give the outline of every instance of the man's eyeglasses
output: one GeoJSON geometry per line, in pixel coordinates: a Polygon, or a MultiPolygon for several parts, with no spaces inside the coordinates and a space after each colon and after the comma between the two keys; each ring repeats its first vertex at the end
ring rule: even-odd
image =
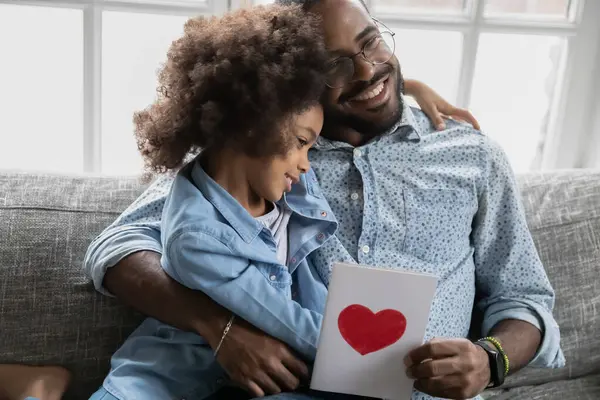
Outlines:
{"type": "Polygon", "coordinates": [[[353,81],[355,73],[355,67],[354,58],[360,55],[368,62],[374,65],[387,63],[392,57],[395,51],[395,33],[378,20],[374,19],[376,25],[378,30],[378,34],[365,43],[361,51],[351,56],[347,56],[339,57],[329,63],[326,69],[326,84],[331,88],[342,88],[353,81]]]}

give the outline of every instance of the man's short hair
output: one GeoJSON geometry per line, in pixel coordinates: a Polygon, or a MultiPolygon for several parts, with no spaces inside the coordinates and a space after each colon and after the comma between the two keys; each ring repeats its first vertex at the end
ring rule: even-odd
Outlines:
{"type": "MultiPolygon", "coordinates": [[[[317,4],[323,0],[276,0],[275,3],[283,5],[301,5],[305,11],[309,9],[313,6],[317,4]]],[[[365,0],[359,0],[362,5],[364,6],[368,13],[369,12],[370,12],[366,3],[365,0]]]]}

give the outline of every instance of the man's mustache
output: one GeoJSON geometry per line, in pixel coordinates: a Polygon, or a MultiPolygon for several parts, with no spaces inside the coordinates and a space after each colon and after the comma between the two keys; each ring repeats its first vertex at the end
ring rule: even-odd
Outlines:
{"type": "Polygon", "coordinates": [[[386,68],[376,73],[372,79],[368,82],[362,81],[356,81],[353,86],[349,92],[340,96],[340,102],[345,102],[354,97],[358,95],[369,87],[381,80],[384,76],[393,72],[393,67],[385,63],[386,68]]]}

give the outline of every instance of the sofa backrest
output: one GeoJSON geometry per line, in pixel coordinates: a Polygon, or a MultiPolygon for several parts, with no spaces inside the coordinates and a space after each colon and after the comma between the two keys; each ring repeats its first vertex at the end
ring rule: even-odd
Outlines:
{"type": "Polygon", "coordinates": [[[550,371],[530,368],[510,378],[506,387],[538,384],[554,380],[571,379],[600,372],[600,301],[600,171],[584,171],[580,170],[526,175],[519,177],[521,192],[529,226],[537,249],[556,293],[555,317],[561,329],[561,346],[567,359],[567,368],[550,371]]]}
{"type": "Polygon", "coordinates": [[[116,218],[144,189],[136,178],[65,177],[60,176],[0,173],[0,362],[19,362],[33,364],[60,364],[70,369],[76,375],[68,399],[86,399],[100,384],[107,370],[110,355],[139,323],[142,317],[110,298],[97,295],[82,271],[83,258],[90,241],[116,218]]]}
{"type": "MultiPolygon", "coordinates": [[[[91,240],[118,216],[146,187],[136,178],[73,177],[16,173],[0,173],[0,338],[0,362],[20,362],[34,364],[59,364],[67,367],[76,375],[68,399],[86,399],[101,383],[108,369],[110,356],[140,321],[142,317],[110,298],[96,294],[81,268],[86,249],[91,240]]],[[[518,386],[576,377],[589,374],[600,369],[600,345],[600,172],[580,171],[545,173],[519,177],[524,205],[537,248],[557,293],[555,315],[562,329],[562,343],[569,367],[551,372],[545,370],[526,370],[509,379],[507,386],[518,386]]]]}

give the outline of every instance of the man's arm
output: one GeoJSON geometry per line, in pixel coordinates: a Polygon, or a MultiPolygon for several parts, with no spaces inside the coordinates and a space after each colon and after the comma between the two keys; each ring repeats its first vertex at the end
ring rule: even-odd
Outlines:
{"type": "Polygon", "coordinates": [[[525,321],[508,319],[500,322],[491,330],[490,335],[498,340],[501,344],[510,362],[510,374],[514,373],[529,364],[535,355],[541,343],[542,335],[539,329],[533,325],[525,321]]]}
{"type": "Polygon", "coordinates": [[[516,182],[506,156],[499,146],[486,139],[485,151],[486,170],[479,201],[479,209],[474,221],[472,236],[475,250],[474,257],[476,268],[476,286],[479,299],[477,306],[483,313],[482,336],[498,336],[503,348],[507,349],[512,373],[527,365],[542,367],[558,367],[564,365],[564,357],[560,348],[560,331],[552,314],[555,298],[554,291],[540,260],[527,224],[516,182]]]}
{"type": "MultiPolygon", "coordinates": [[[[108,270],[104,279],[104,287],[125,303],[143,313],[180,329],[195,332],[204,337],[212,348],[216,348],[222,336],[224,328],[231,315],[230,311],[222,307],[202,292],[189,289],[171,278],[162,268],[159,254],[151,251],[140,251],[125,258],[108,270]]],[[[283,390],[291,391],[297,388],[301,380],[307,380],[309,375],[308,367],[284,343],[266,334],[241,319],[235,321],[222,346],[217,360],[233,381],[256,397],[277,393],[283,390]]]]}
{"type": "MultiPolygon", "coordinates": [[[[478,212],[474,220],[471,240],[473,244],[477,292],[480,299],[477,305],[484,313],[482,336],[492,336],[499,340],[509,359],[510,374],[527,365],[555,367],[564,365],[564,358],[560,349],[560,332],[552,314],[554,302],[554,293],[539,258],[525,220],[515,180],[505,155],[497,145],[482,137],[483,176],[480,184],[478,212]]],[[[439,397],[464,398],[474,397],[485,389],[490,380],[490,369],[487,353],[466,339],[434,340],[412,351],[407,358],[408,374],[417,379],[415,387],[424,392],[439,397]]]]}
{"type": "Polygon", "coordinates": [[[128,305],[144,314],[183,330],[200,333],[211,344],[216,340],[220,340],[220,336],[229,316],[228,312],[202,293],[189,289],[172,279],[161,267],[160,260],[162,250],[160,230],[162,211],[173,182],[172,178],[166,176],[158,179],[107,228],[89,245],[84,261],[84,269],[99,291],[105,294],[115,296],[128,305]]]}
{"type": "MultiPolygon", "coordinates": [[[[465,399],[475,397],[486,389],[491,379],[491,375],[488,355],[482,348],[465,339],[455,339],[443,340],[436,339],[410,352],[405,361],[408,376],[415,379],[415,388],[436,397],[459,399],[465,399]]],[[[541,335],[540,330],[530,323],[519,320],[503,320],[495,326],[490,335],[500,342],[510,362],[511,374],[527,365],[535,355],[541,341],[541,335]]]]}
{"type": "Polygon", "coordinates": [[[140,251],[129,256],[120,261],[113,267],[108,269],[104,278],[104,287],[123,302],[144,314],[149,315],[165,323],[186,331],[191,331],[201,334],[213,348],[217,345],[226,324],[230,315],[229,311],[220,306],[204,293],[190,289],[180,284],[165,273],[160,264],[160,254],[150,251],[140,251]]]}

